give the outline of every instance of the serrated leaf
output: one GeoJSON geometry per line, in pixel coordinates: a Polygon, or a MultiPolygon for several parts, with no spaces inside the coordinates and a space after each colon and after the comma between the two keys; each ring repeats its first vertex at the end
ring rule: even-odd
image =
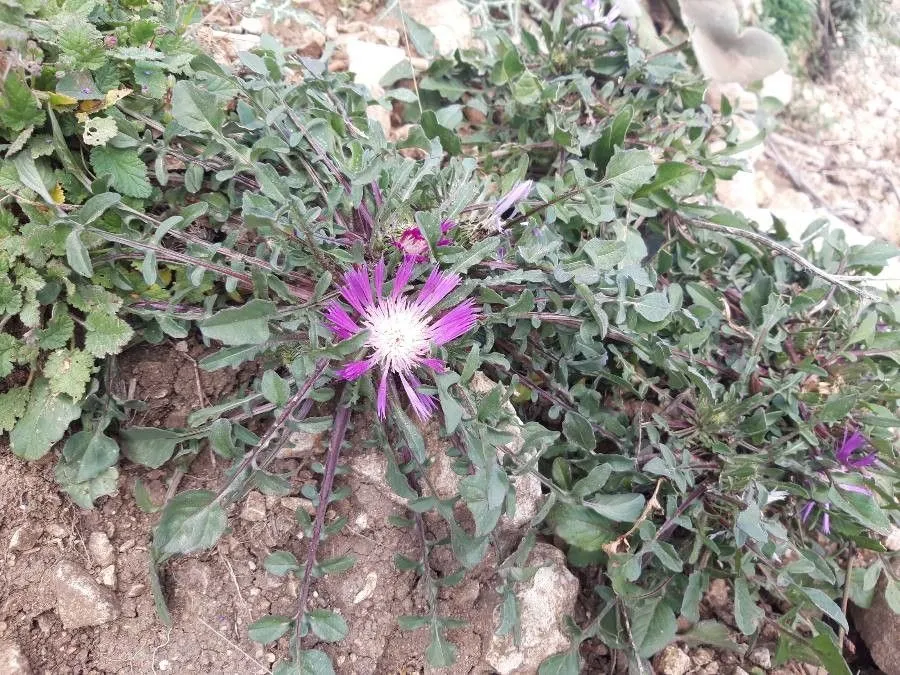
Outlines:
{"type": "Polygon", "coordinates": [[[80,416],[81,408],[64,395],[55,395],[51,392],[48,380],[39,377],[33,385],[30,399],[24,415],[19,419],[10,433],[10,442],[13,452],[19,457],[29,460],[39,459],[49,451],[53,444],[60,440],[71,423],[80,416]]]}
{"type": "Polygon", "coordinates": [[[636,190],[652,179],[656,172],[656,168],[651,154],[645,150],[625,150],[616,152],[609,161],[606,167],[605,177],[607,182],[612,186],[618,196],[625,198],[631,197],[636,190]]]}
{"type": "Polygon", "coordinates": [[[69,313],[65,304],[57,303],[53,308],[51,317],[47,322],[45,326],[38,334],[38,343],[41,348],[47,350],[59,349],[65,346],[74,335],[74,322],[69,313]]]}
{"type": "Polygon", "coordinates": [[[14,427],[16,420],[22,416],[26,409],[29,398],[29,389],[26,387],[16,387],[4,393],[0,394],[0,434],[10,430],[14,427]]]}
{"type": "Polygon", "coordinates": [[[131,339],[135,333],[122,318],[101,312],[90,312],[85,321],[85,327],[87,331],[85,339],[85,349],[91,354],[98,358],[119,353],[131,339]]]}
{"type": "Polygon", "coordinates": [[[110,146],[98,146],[91,151],[90,156],[91,165],[98,176],[109,176],[111,186],[123,195],[138,198],[145,198],[151,195],[153,189],[147,175],[147,166],[134,148],[118,148],[110,146]]]}
{"type": "Polygon", "coordinates": [[[223,309],[212,316],[199,322],[200,330],[206,338],[218,340],[226,345],[238,346],[247,345],[256,345],[265,343],[270,338],[269,320],[277,311],[274,303],[267,301],[255,299],[240,307],[223,309]]]}
{"type": "Polygon", "coordinates": [[[154,548],[161,553],[163,558],[178,554],[185,554],[200,550],[212,548],[226,529],[226,515],[221,505],[216,502],[214,492],[202,490],[191,490],[175,495],[165,507],[160,520],[154,531],[154,548]]]}
{"type": "Polygon", "coordinates": [[[197,133],[207,132],[219,134],[224,121],[224,115],[223,108],[212,95],[201,90],[193,84],[185,80],[177,81],[173,89],[172,104],[172,115],[177,123],[189,131],[197,133]]]}
{"type": "Polygon", "coordinates": [[[312,632],[322,640],[329,642],[337,642],[344,638],[348,632],[348,626],[344,618],[334,612],[324,609],[318,609],[308,612],[307,617],[309,621],[312,632]]]}
{"type": "Polygon", "coordinates": [[[248,626],[248,635],[251,640],[264,644],[267,644],[276,640],[286,633],[292,624],[292,620],[289,616],[271,615],[260,618],[248,626]]]}
{"type": "Polygon", "coordinates": [[[80,400],[84,395],[86,387],[91,379],[95,357],[77,348],[76,350],[59,350],[50,354],[44,366],[43,372],[48,377],[51,391],[55,394],[66,394],[75,401],[80,400]]]}
{"type": "Polygon", "coordinates": [[[83,139],[86,144],[92,146],[104,146],[118,134],[118,129],[115,119],[107,117],[102,117],[96,116],[88,119],[84,124],[83,139]]]}
{"type": "Polygon", "coordinates": [[[39,127],[44,124],[46,117],[31,89],[25,84],[17,73],[13,72],[7,76],[3,83],[3,90],[0,96],[0,124],[6,126],[13,132],[18,133],[31,126],[39,127]]]}

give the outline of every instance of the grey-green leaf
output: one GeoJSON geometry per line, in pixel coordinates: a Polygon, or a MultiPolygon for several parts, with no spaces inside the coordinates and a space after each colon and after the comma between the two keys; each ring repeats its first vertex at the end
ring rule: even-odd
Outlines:
{"type": "Polygon", "coordinates": [[[210,339],[218,340],[224,344],[232,346],[245,345],[258,345],[266,342],[270,338],[269,320],[276,312],[276,305],[269,301],[255,299],[240,307],[223,309],[212,316],[199,322],[200,329],[204,336],[210,339]]]}
{"type": "Polygon", "coordinates": [[[634,308],[641,316],[649,321],[658,322],[665,320],[671,312],[672,308],[665,294],[661,292],[652,292],[641,297],[635,301],[634,308]]]}
{"type": "Polygon", "coordinates": [[[248,635],[251,640],[265,644],[275,641],[287,632],[291,625],[292,621],[291,617],[277,615],[263,616],[248,626],[248,635]]]}
{"type": "Polygon", "coordinates": [[[79,417],[81,408],[64,395],[53,395],[46,379],[38,378],[33,386],[31,398],[24,414],[18,421],[10,433],[10,444],[15,455],[27,460],[37,460],[44,456],[56,442],[60,440],[71,422],[79,417]]]}
{"type": "Polygon", "coordinates": [[[626,150],[616,152],[607,164],[605,178],[613,188],[618,196],[625,198],[631,197],[637,189],[652,179],[656,171],[652,156],[647,150],[626,150]]]}
{"type": "Polygon", "coordinates": [[[215,495],[212,491],[192,490],[178,494],[166,505],[159,523],[154,532],[154,547],[165,557],[178,554],[185,554],[213,547],[226,529],[226,515],[222,506],[215,501],[215,495]]]}
{"type": "Polygon", "coordinates": [[[334,612],[324,609],[317,609],[309,612],[307,616],[312,632],[321,639],[327,642],[337,642],[344,638],[348,632],[348,626],[344,618],[334,612]]]}

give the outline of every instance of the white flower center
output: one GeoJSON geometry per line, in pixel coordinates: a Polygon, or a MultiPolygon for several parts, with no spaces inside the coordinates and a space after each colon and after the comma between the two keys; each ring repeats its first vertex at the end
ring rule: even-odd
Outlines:
{"type": "Polygon", "coordinates": [[[384,367],[396,372],[409,372],[421,358],[429,353],[431,332],[429,328],[430,320],[403,299],[381,298],[378,303],[370,308],[363,317],[363,325],[369,332],[368,344],[374,351],[374,358],[384,367]]]}

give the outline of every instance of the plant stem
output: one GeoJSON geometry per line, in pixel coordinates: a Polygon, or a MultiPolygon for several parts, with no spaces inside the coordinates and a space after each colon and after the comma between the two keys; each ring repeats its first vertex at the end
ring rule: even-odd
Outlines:
{"type": "MultiPolygon", "coordinates": [[[[302,622],[312,582],[312,572],[315,565],[317,551],[320,541],[326,513],[332,491],[334,478],[342,445],[346,435],[350,412],[350,407],[342,402],[335,412],[330,442],[324,470],[312,532],[309,540],[305,565],[298,601],[297,610],[294,616],[295,628],[295,639],[294,648],[299,654],[300,648],[302,622]]],[[[347,385],[341,385],[338,395],[339,401],[347,385]]]]}

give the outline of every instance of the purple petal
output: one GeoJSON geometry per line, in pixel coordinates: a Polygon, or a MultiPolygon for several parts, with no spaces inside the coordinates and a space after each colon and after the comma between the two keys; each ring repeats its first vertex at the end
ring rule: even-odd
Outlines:
{"type": "Polygon", "coordinates": [[[438,373],[443,373],[447,370],[444,362],[439,359],[433,358],[423,358],[421,361],[423,365],[438,373]]]}
{"type": "Polygon", "coordinates": [[[374,275],[375,289],[376,296],[380,299],[383,295],[383,286],[385,275],[385,266],[384,259],[381,257],[375,267],[374,275]]]}
{"type": "Polygon", "coordinates": [[[421,310],[424,314],[436,305],[460,284],[461,280],[460,276],[455,274],[445,274],[435,267],[432,271],[416,298],[415,303],[421,310]]]}
{"type": "Polygon", "coordinates": [[[420,421],[424,422],[428,420],[436,406],[432,397],[419,393],[411,384],[403,373],[399,373],[399,378],[405,390],[410,403],[413,409],[420,421]]]}
{"type": "Polygon", "coordinates": [[[440,229],[442,234],[446,234],[452,229],[456,226],[456,222],[451,220],[443,220],[440,225],[440,229]]]}
{"type": "Polygon", "coordinates": [[[395,299],[399,297],[407,284],[412,273],[415,261],[409,257],[405,257],[403,261],[397,270],[391,294],[391,298],[395,299]]]}
{"type": "Polygon", "coordinates": [[[373,367],[375,361],[373,358],[364,360],[348,363],[337,371],[337,375],[342,379],[351,381],[357,379],[373,367]]]}
{"type": "MultiPolygon", "coordinates": [[[[831,524],[830,514],[826,511],[823,515],[821,529],[824,534],[829,535],[831,530],[831,524]]],[[[828,505],[826,505],[827,510],[828,505]]]]}
{"type": "Polygon", "coordinates": [[[872,492],[866,487],[852,484],[844,483],[837,483],[838,487],[844,490],[852,492],[871,496],[872,492]]]}
{"type": "Polygon", "coordinates": [[[808,501],[803,507],[800,512],[802,522],[806,522],[809,518],[813,511],[815,506],[815,501],[808,501]]]}
{"type": "Polygon", "coordinates": [[[878,457],[877,453],[873,452],[865,456],[845,462],[848,466],[859,469],[868,467],[872,465],[877,461],[878,457]]]}
{"type": "Polygon", "coordinates": [[[428,259],[429,247],[426,239],[421,233],[418,227],[405,230],[394,244],[405,256],[412,257],[417,262],[424,262],[428,259]]]}
{"type": "Polygon", "coordinates": [[[468,299],[455,307],[439,318],[432,324],[431,329],[434,343],[440,346],[452,341],[470,330],[476,325],[479,315],[475,308],[475,300],[468,299]]]}
{"type": "Polygon", "coordinates": [[[377,394],[377,412],[380,419],[385,420],[387,408],[387,386],[388,382],[387,380],[389,371],[385,369],[382,373],[377,394]]]}
{"type": "Polygon", "coordinates": [[[367,269],[360,266],[353,268],[344,275],[344,285],[340,288],[340,292],[343,298],[360,314],[365,314],[365,307],[370,307],[373,303],[372,292],[367,269]]]}
{"type": "Polygon", "coordinates": [[[863,447],[866,443],[866,439],[858,430],[848,437],[845,430],[844,439],[835,454],[839,462],[845,463],[853,453],[863,447]]]}
{"type": "Polygon", "coordinates": [[[357,334],[361,329],[350,317],[339,302],[333,301],[327,307],[325,313],[325,318],[329,329],[339,338],[343,340],[357,334]]]}

